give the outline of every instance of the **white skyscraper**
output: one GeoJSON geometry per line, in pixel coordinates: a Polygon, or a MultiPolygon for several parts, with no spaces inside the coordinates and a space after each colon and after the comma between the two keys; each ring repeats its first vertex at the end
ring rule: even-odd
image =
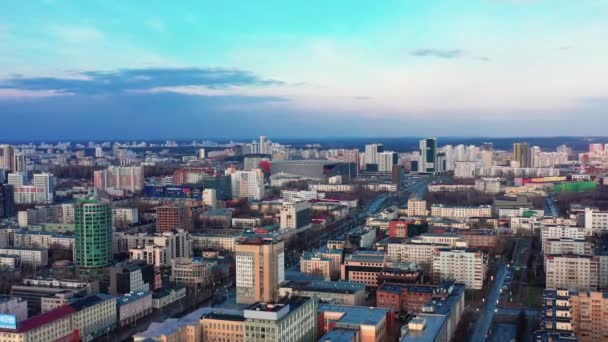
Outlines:
{"type": "Polygon", "coordinates": [[[234,198],[250,198],[256,200],[262,199],[264,194],[264,183],[263,174],[260,169],[254,169],[250,171],[237,171],[231,174],[231,179],[232,193],[234,198]]]}
{"type": "Polygon", "coordinates": [[[379,161],[379,154],[383,152],[385,147],[381,144],[371,144],[369,145],[365,145],[365,161],[366,169],[368,169],[367,165],[370,165],[369,170],[373,169],[378,167],[379,161]]]}
{"type": "Polygon", "coordinates": [[[103,147],[96,147],[95,150],[95,157],[98,158],[103,158],[104,156],[104,152],[102,148],[103,147]]]}
{"type": "Polygon", "coordinates": [[[42,173],[38,174],[34,174],[33,180],[33,184],[36,189],[36,202],[41,203],[48,204],[53,203],[54,191],[54,176],[49,173],[42,173]]]}
{"type": "Polygon", "coordinates": [[[397,160],[396,154],[397,153],[388,151],[389,152],[382,152],[378,154],[378,171],[381,172],[392,172],[392,167],[396,164],[397,160]]]}

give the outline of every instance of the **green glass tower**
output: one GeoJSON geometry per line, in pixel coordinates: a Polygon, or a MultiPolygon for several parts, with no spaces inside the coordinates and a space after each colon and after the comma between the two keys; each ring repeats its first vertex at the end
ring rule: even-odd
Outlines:
{"type": "Polygon", "coordinates": [[[111,209],[109,205],[93,200],[84,200],[76,203],[74,212],[76,243],[76,254],[75,258],[79,273],[81,278],[91,278],[100,280],[100,285],[107,280],[107,267],[111,266],[112,258],[112,228],[111,209]]]}

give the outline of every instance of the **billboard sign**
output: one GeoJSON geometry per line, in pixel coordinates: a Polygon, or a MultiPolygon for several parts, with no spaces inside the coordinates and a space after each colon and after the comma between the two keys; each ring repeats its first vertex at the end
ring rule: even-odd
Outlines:
{"type": "Polygon", "coordinates": [[[7,314],[0,314],[0,328],[5,329],[17,329],[17,324],[16,317],[15,315],[7,314]]]}

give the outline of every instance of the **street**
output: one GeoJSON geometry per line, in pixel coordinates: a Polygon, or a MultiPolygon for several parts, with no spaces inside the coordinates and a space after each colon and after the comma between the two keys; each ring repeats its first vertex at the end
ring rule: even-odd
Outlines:
{"type": "Polygon", "coordinates": [[[486,337],[492,323],[495,311],[497,308],[497,303],[502,285],[506,275],[506,270],[505,265],[501,262],[497,262],[497,270],[494,281],[490,292],[489,292],[484,305],[481,309],[480,319],[476,321],[472,336],[470,336],[470,341],[477,342],[482,342],[486,340],[486,337]]]}

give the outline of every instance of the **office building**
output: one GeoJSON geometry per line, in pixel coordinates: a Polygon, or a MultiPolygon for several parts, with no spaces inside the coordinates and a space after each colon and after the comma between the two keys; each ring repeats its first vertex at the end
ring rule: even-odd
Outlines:
{"type": "Polygon", "coordinates": [[[9,217],[15,215],[14,198],[14,186],[7,184],[0,184],[0,218],[9,217]]]}
{"type": "Polygon", "coordinates": [[[282,283],[279,289],[279,296],[282,298],[289,296],[313,297],[318,298],[321,302],[337,304],[337,305],[364,306],[366,297],[365,285],[361,283],[346,281],[330,281],[314,280],[312,281],[289,281],[282,283]]]}
{"type": "Polygon", "coordinates": [[[407,325],[407,329],[402,328],[400,341],[405,342],[428,341],[449,341],[454,340],[454,334],[464,311],[465,306],[464,295],[465,285],[457,283],[448,288],[448,297],[431,302],[424,306],[422,312],[410,320],[407,325]]]}
{"type": "Polygon", "coordinates": [[[243,315],[245,319],[243,323],[244,341],[294,341],[313,342],[317,340],[317,316],[318,304],[316,298],[293,297],[273,303],[257,303],[244,310],[243,315]]]}
{"type": "Polygon", "coordinates": [[[437,164],[437,140],[433,138],[424,139],[419,141],[420,160],[418,164],[418,172],[427,173],[435,173],[439,171],[439,168],[437,164]]]}
{"type": "Polygon", "coordinates": [[[236,279],[237,303],[250,304],[257,302],[273,302],[277,300],[279,284],[283,282],[285,278],[285,271],[284,242],[273,237],[248,237],[241,239],[235,247],[236,253],[236,279]]]}
{"type": "Polygon", "coordinates": [[[171,273],[170,281],[173,283],[188,287],[193,287],[204,288],[209,286],[214,283],[213,270],[216,264],[216,262],[207,261],[199,257],[194,258],[177,258],[172,260],[171,273]]]}
{"type": "Polygon", "coordinates": [[[28,313],[31,316],[44,312],[42,309],[42,302],[43,298],[64,296],[62,297],[67,298],[72,296],[84,296],[94,294],[99,292],[98,281],[85,281],[69,280],[46,278],[39,278],[35,279],[25,279],[19,284],[13,284],[11,288],[11,297],[17,298],[21,298],[27,301],[28,313]]]}
{"type": "Polygon", "coordinates": [[[191,257],[192,249],[192,240],[189,234],[181,229],[176,231],[165,232],[152,234],[146,233],[136,233],[114,232],[112,239],[113,243],[112,248],[113,253],[131,253],[131,259],[134,260],[140,259],[158,267],[163,266],[170,266],[172,259],[182,257],[191,257]]]}
{"type": "Polygon", "coordinates": [[[283,202],[280,214],[280,228],[283,229],[294,230],[292,229],[299,230],[309,228],[311,224],[311,204],[307,201],[300,201],[296,202],[283,202]]]}
{"type": "Polygon", "coordinates": [[[384,252],[363,251],[356,251],[355,253],[346,255],[343,263],[341,266],[341,280],[345,280],[363,283],[368,287],[373,288],[379,286],[378,277],[385,265],[385,256],[384,252]]]}
{"type": "Polygon", "coordinates": [[[112,226],[111,209],[108,205],[92,200],[83,200],[76,203],[74,212],[76,244],[76,248],[75,261],[81,278],[86,279],[92,278],[103,281],[108,279],[107,268],[112,263],[112,226]]]}
{"type": "Polygon", "coordinates": [[[155,275],[154,266],[142,260],[130,260],[111,266],[109,272],[110,278],[109,293],[114,296],[119,296],[133,292],[144,292],[154,290],[162,284],[155,284],[155,275]]]}
{"type": "Polygon", "coordinates": [[[472,206],[469,207],[465,206],[448,206],[440,204],[433,204],[431,207],[431,216],[443,217],[447,218],[458,219],[467,219],[473,217],[492,217],[492,207],[488,205],[472,206]]]}
{"type": "Polygon", "coordinates": [[[255,169],[251,171],[237,171],[231,174],[231,180],[232,198],[246,198],[256,200],[261,200],[264,195],[264,179],[262,171],[259,169],[255,169]]]}
{"type": "Polygon", "coordinates": [[[532,162],[531,149],[527,142],[522,142],[520,143],[513,143],[512,161],[517,163],[515,167],[524,168],[532,168],[532,162]]]}
{"type": "Polygon", "coordinates": [[[117,326],[121,327],[138,322],[136,321],[152,313],[152,292],[148,291],[142,291],[140,292],[136,292],[128,293],[116,299],[117,305],[117,309],[118,315],[117,326]]]}
{"type": "Polygon", "coordinates": [[[454,249],[444,248],[440,248],[435,251],[432,266],[433,274],[433,278],[435,282],[447,280],[454,280],[465,285],[469,289],[473,289],[478,290],[483,288],[483,283],[485,279],[487,268],[487,256],[481,251],[459,248],[454,249]]]}
{"type": "Polygon", "coordinates": [[[391,330],[395,323],[394,317],[389,310],[381,308],[371,307],[349,306],[325,304],[320,304],[318,311],[318,322],[323,325],[318,329],[323,335],[318,341],[326,341],[337,335],[341,339],[333,339],[339,341],[343,341],[343,333],[347,330],[353,332],[347,340],[351,340],[363,342],[387,341],[391,340],[390,334],[391,330]]]}

